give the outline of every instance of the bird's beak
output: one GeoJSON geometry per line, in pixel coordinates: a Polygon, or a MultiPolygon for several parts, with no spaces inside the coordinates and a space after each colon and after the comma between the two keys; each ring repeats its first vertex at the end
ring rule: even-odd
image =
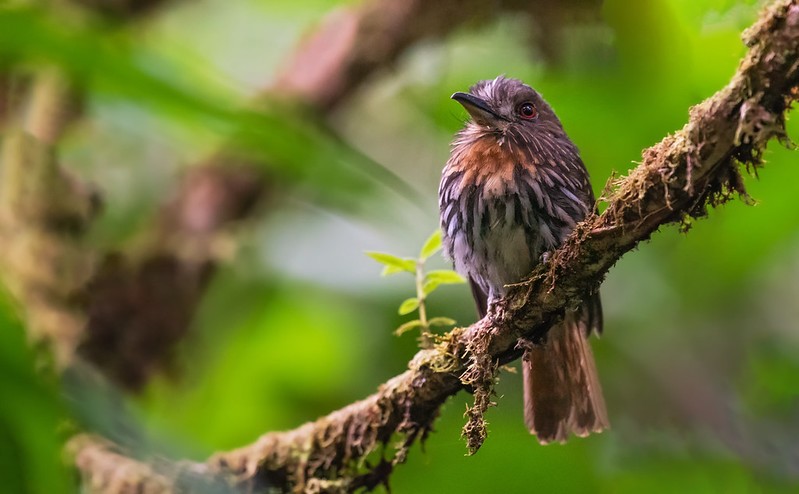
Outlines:
{"type": "Polygon", "coordinates": [[[471,94],[460,92],[456,92],[450,98],[460,103],[467,111],[476,123],[484,125],[495,125],[497,121],[503,119],[492,110],[486,101],[471,94]]]}

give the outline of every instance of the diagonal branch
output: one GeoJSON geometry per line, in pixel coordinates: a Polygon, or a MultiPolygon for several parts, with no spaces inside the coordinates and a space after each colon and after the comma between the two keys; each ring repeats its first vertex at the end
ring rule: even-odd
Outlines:
{"type": "Polygon", "coordinates": [[[597,19],[601,6],[601,0],[565,0],[557,3],[544,0],[506,0],[497,5],[481,0],[441,0],[434,2],[423,0],[407,0],[400,2],[389,0],[373,0],[356,6],[336,10],[326,17],[311,35],[301,43],[277,77],[272,89],[284,97],[288,96],[313,107],[328,110],[333,109],[360,87],[367,78],[377,71],[391,66],[410,45],[421,40],[443,37],[464,24],[479,25],[492,20],[500,13],[528,14],[535,22],[540,34],[535,41],[539,50],[550,61],[556,59],[552,45],[558,31],[581,17],[597,19]]]}
{"type": "MultiPolygon", "coordinates": [[[[565,310],[598,286],[611,266],[623,255],[663,225],[703,217],[707,207],[722,203],[736,194],[745,196],[740,167],[755,168],[762,165],[762,153],[769,139],[787,140],[784,129],[785,112],[799,93],[799,0],[780,0],[774,3],[743,36],[750,49],[731,82],[708,100],[692,108],[687,126],[644,152],[642,163],[617,185],[607,198],[608,206],[604,213],[587,218],[547,263],[535,271],[530,280],[515,287],[506,299],[492,307],[486,318],[465,329],[454,330],[437,349],[421,351],[412,360],[407,371],[382,385],[376,394],[292,431],[266,434],[250,446],[215,455],[205,463],[193,465],[195,469],[226,479],[227,484],[255,490],[267,485],[280,485],[284,490],[351,491],[359,487],[370,488],[385,482],[393,467],[403,461],[410,443],[426,436],[441,404],[465,386],[474,390],[476,403],[466,433],[471,448],[479,447],[485,433],[480,427],[497,364],[517,358],[522,351],[516,347],[520,338],[540,339],[565,310]],[[402,440],[391,461],[368,455],[398,436],[402,440]]],[[[97,473],[84,470],[84,474],[95,479],[97,473]]]]}

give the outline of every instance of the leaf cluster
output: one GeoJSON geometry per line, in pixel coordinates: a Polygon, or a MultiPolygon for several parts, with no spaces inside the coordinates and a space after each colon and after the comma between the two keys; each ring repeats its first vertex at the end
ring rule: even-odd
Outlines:
{"type": "Polygon", "coordinates": [[[418,317],[404,323],[395,329],[394,333],[398,336],[416,328],[420,329],[422,344],[427,347],[431,344],[431,327],[450,327],[456,324],[455,320],[448,317],[438,317],[428,318],[425,302],[428,296],[434,292],[440,285],[465,283],[465,279],[455,271],[443,269],[426,272],[424,268],[427,260],[442,249],[442,239],[441,232],[437,230],[427,238],[416,258],[406,257],[400,257],[387,253],[370,251],[365,253],[370,257],[383,265],[382,277],[403,272],[414,274],[416,292],[415,296],[404,299],[397,310],[400,315],[406,315],[418,311],[418,317]]]}

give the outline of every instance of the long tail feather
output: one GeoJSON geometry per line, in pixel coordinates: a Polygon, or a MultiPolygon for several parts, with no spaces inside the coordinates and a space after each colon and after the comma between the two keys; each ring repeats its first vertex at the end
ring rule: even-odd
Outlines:
{"type": "Polygon", "coordinates": [[[599,432],[609,427],[606,408],[588,336],[590,326],[597,324],[586,316],[589,310],[570,314],[559,324],[550,330],[545,344],[536,346],[527,351],[523,360],[525,411],[525,423],[531,433],[536,435],[542,444],[553,442],[565,442],[569,435],[585,436],[593,432],[599,432]]]}

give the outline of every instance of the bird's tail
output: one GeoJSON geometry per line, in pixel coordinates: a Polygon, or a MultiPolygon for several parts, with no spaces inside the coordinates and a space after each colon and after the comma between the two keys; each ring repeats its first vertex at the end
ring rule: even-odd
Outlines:
{"type": "Polygon", "coordinates": [[[555,441],[563,443],[571,433],[582,437],[595,432],[599,432],[609,427],[605,403],[588,337],[592,326],[597,326],[590,315],[592,310],[584,308],[579,311],[567,314],[563,321],[550,329],[545,343],[533,347],[526,352],[523,361],[525,424],[543,445],[555,441]]]}

